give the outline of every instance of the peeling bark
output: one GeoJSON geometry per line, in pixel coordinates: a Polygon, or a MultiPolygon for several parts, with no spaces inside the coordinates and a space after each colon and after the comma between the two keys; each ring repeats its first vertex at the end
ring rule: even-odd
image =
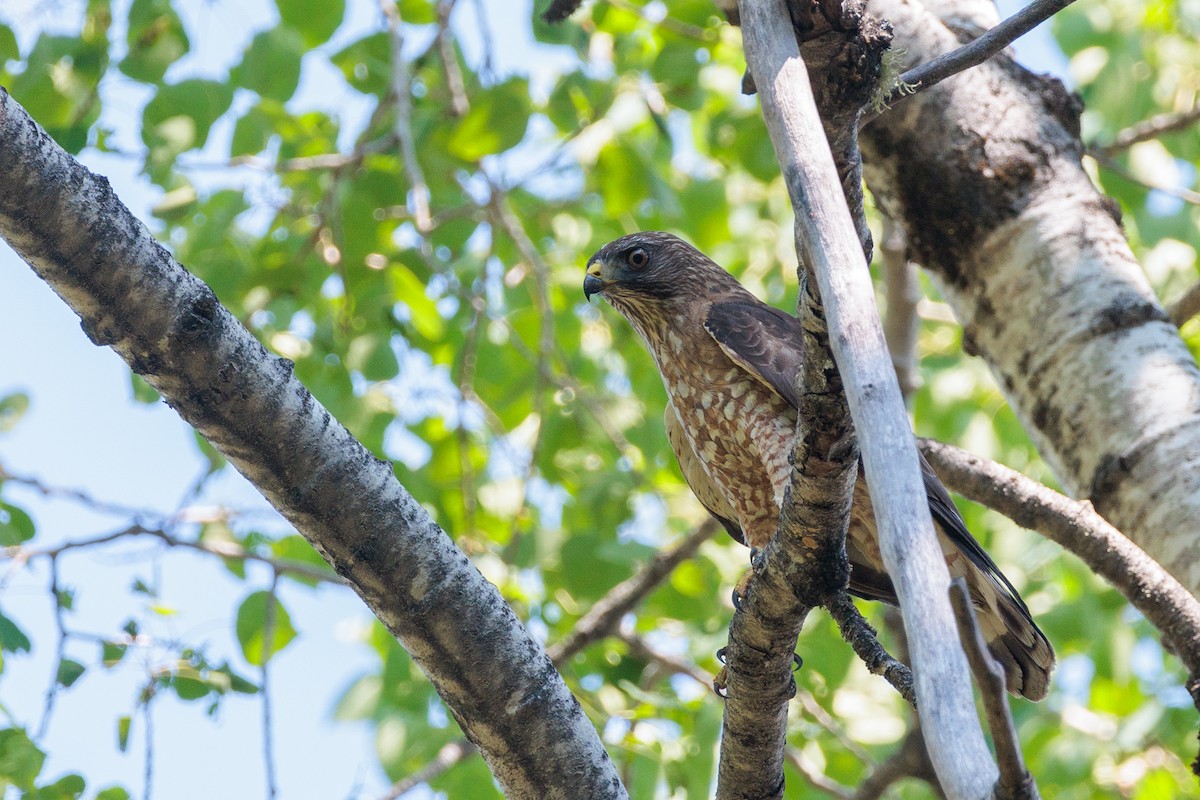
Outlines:
{"type": "Polygon", "coordinates": [[[210,289],[178,264],[116,197],[107,180],[88,171],[58,147],[9,95],[0,88],[0,234],[80,317],[83,330],[94,344],[111,347],[246,476],[348,582],[420,665],[511,798],[621,798],[627,796],[596,732],[538,644],[532,640],[507,603],[395,478],[391,465],[374,457],[294,378],[291,361],[271,355],[219,302],[210,289]]]}
{"type": "MultiPolygon", "coordinates": [[[[905,226],[916,258],[940,280],[944,294],[964,324],[964,347],[983,356],[1038,447],[1073,496],[1091,499],[1098,511],[1153,556],[1194,593],[1200,592],[1200,406],[1200,371],[1159,304],[1124,239],[1115,202],[1097,192],[1080,165],[1079,103],[1057,80],[1027,72],[1006,56],[1001,56],[905,101],[863,130],[866,181],[886,212],[905,226]]],[[[915,2],[873,0],[871,10],[893,23],[897,48],[915,64],[957,47],[959,40],[927,7],[915,2]]],[[[942,3],[945,10],[960,13],[977,9],[942,3]]]]}

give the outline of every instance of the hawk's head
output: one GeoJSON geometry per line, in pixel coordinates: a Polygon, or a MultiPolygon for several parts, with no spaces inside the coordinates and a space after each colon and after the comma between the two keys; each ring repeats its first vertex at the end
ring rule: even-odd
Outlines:
{"type": "Polygon", "coordinates": [[[654,231],[647,231],[624,236],[600,248],[588,262],[583,288],[588,300],[594,294],[601,294],[616,308],[624,313],[636,306],[656,305],[679,299],[686,301],[698,299],[715,291],[737,286],[736,281],[721,267],[695,248],[672,234],[654,231]]]}

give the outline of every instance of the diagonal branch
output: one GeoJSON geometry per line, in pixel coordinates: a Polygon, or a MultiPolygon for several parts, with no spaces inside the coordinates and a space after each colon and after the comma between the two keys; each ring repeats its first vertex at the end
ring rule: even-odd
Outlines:
{"type": "Polygon", "coordinates": [[[1160,114],[1132,125],[1118,132],[1108,145],[1092,145],[1088,150],[1099,157],[1112,157],[1138,143],[1151,140],[1163,135],[1183,130],[1200,121],[1200,103],[1184,111],[1160,114]]]}
{"type": "MultiPolygon", "coordinates": [[[[1164,646],[1179,658],[1189,673],[1186,687],[1196,708],[1200,711],[1200,602],[1166,570],[1104,519],[1087,503],[1074,501],[1006,467],[940,442],[921,440],[922,450],[948,487],[958,494],[1002,513],[1021,526],[1041,533],[1080,557],[1095,572],[1111,584],[1161,632],[1164,646]]],[[[1193,772],[1200,777],[1200,754],[1192,764],[1193,772]]]]}
{"type": "Polygon", "coordinates": [[[1081,558],[1090,569],[1110,583],[1161,632],[1166,646],[1178,656],[1192,676],[1200,677],[1200,601],[1143,551],[1100,516],[1088,503],[1075,501],[1004,466],[941,442],[925,439],[920,441],[922,451],[950,490],[1005,515],[1019,525],[1042,534],[1081,558]]]}
{"type": "Polygon", "coordinates": [[[414,658],[481,751],[508,796],[626,796],[615,769],[594,728],[544,652],[501,596],[396,479],[391,463],[376,458],[322,407],[294,376],[290,361],[273,356],[221,305],[210,289],[177,263],[117,198],[106,180],[89,172],[61,149],[6,92],[0,89],[0,234],[80,316],[84,331],[95,344],[109,346],[161,393],[175,409],[237,467],[351,585],[414,658]]]}
{"type": "Polygon", "coordinates": [[[1026,768],[1006,695],[1006,688],[1003,670],[990,654],[979,627],[965,580],[960,577],[951,582],[950,595],[960,636],[973,674],[981,692],[985,714],[995,747],[1000,775],[995,792],[996,797],[1006,800],[1041,800],[1036,785],[1026,768]]]}
{"type": "MultiPolygon", "coordinates": [[[[983,63],[1006,48],[1013,42],[1075,1],[1073,0],[1035,0],[969,43],[904,72],[900,77],[897,84],[881,103],[884,108],[914,93],[928,89],[944,80],[983,63]]],[[[864,118],[863,125],[875,118],[880,114],[875,113],[864,118]]]]}

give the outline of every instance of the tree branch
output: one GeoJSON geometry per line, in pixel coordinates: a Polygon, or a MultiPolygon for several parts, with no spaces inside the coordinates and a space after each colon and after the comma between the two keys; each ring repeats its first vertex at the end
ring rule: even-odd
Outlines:
{"type": "Polygon", "coordinates": [[[883,221],[883,238],[880,249],[887,307],[884,323],[884,333],[902,394],[908,402],[920,383],[916,346],[920,327],[918,305],[922,299],[916,265],[908,259],[907,243],[903,227],[885,215],[883,221]]]}
{"type": "Polygon", "coordinates": [[[392,65],[391,89],[394,101],[394,134],[400,145],[405,171],[410,183],[408,195],[414,224],[421,237],[423,253],[428,257],[430,246],[426,238],[432,227],[430,207],[430,191],[417,156],[416,147],[412,126],[411,76],[408,63],[403,56],[403,24],[397,4],[392,0],[380,0],[380,7],[388,23],[392,65]]]}
{"type": "Polygon", "coordinates": [[[700,526],[669,549],[660,551],[635,574],[610,590],[581,617],[566,638],[547,647],[546,653],[555,664],[561,664],[595,641],[610,635],[617,630],[621,617],[628,613],[671,574],[676,566],[694,556],[704,542],[710,539],[720,529],[715,521],[709,517],[700,526]]]}
{"type": "Polygon", "coordinates": [[[950,595],[961,640],[983,700],[984,710],[995,748],[1000,775],[995,792],[996,800],[1041,800],[1036,785],[1026,768],[1006,695],[1006,685],[1002,668],[990,654],[979,627],[965,580],[960,577],[951,582],[950,595]]]}
{"type": "Polygon", "coordinates": [[[1200,676],[1200,603],[1177,580],[1093,510],[1089,503],[1072,500],[1004,466],[943,443],[922,438],[921,450],[950,490],[1009,517],[1019,525],[1044,535],[1082,559],[1090,569],[1110,583],[1162,633],[1165,646],[1177,655],[1192,676],[1200,676]]]}
{"type": "Polygon", "coordinates": [[[582,796],[622,797],[626,794],[596,732],[542,650],[496,591],[396,479],[391,465],[369,454],[296,380],[290,362],[271,355],[217,300],[209,288],[181,267],[117,199],[107,181],[77,164],[0,88],[0,172],[6,179],[0,198],[0,234],[81,317],[84,331],[95,344],[111,346],[247,477],[352,586],[413,657],[483,754],[508,797],[582,796]]]}
{"type": "MultiPolygon", "coordinates": [[[[1091,570],[1109,582],[1160,631],[1164,646],[1178,657],[1190,675],[1185,685],[1198,711],[1200,711],[1200,601],[1154,560],[1100,516],[1088,503],[1074,501],[1008,468],[940,442],[926,439],[920,441],[922,451],[950,490],[1003,514],[1021,526],[1039,532],[1081,558],[1091,570]]],[[[1200,777],[1200,754],[1193,764],[1193,771],[1200,777]]]]}
{"type": "Polygon", "coordinates": [[[1168,313],[1172,321],[1177,327],[1181,327],[1195,316],[1200,313],[1200,283],[1195,283],[1185,293],[1169,306],[1168,313]]]}
{"type": "Polygon", "coordinates": [[[965,659],[959,646],[946,591],[950,577],[933,531],[913,438],[874,304],[874,295],[860,240],[846,205],[834,161],[827,148],[804,61],[800,57],[782,0],[740,3],[740,15],[748,65],[760,95],[764,116],[796,211],[798,244],[803,262],[815,273],[827,316],[833,350],[855,422],[878,526],[882,554],[900,599],[914,661],[919,708],[939,777],[951,795],[980,798],[991,791],[996,774],[974,711],[965,659]]]}
{"type": "Polygon", "coordinates": [[[1185,111],[1160,114],[1137,123],[1118,132],[1110,143],[1105,145],[1092,145],[1089,149],[1093,154],[1110,158],[1138,143],[1157,138],[1162,135],[1182,130],[1200,121],[1200,105],[1196,105],[1185,111]]]}
{"type": "MultiPolygon", "coordinates": [[[[1035,0],[969,43],[903,73],[882,103],[886,107],[906,97],[929,88],[952,76],[983,63],[1044,21],[1071,4],[1075,0],[1035,0]]],[[[864,119],[863,125],[875,118],[879,114],[873,114],[864,119]]]]}
{"type": "Polygon", "coordinates": [[[878,641],[876,631],[862,616],[847,593],[841,592],[835,600],[827,605],[843,637],[851,646],[872,674],[883,676],[910,705],[916,705],[912,674],[908,667],[889,654],[878,641]]]}

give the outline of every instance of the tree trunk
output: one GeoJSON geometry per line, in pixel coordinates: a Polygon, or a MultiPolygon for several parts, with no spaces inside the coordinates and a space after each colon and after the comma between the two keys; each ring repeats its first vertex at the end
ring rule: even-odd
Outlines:
{"type": "MultiPolygon", "coordinates": [[[[1034,75],[1004,55],[902,102],[863,131],[866,181],[887,213],[906,227],[915,258],[938,278],[963,326],[965,347],[983,356],[1044,457],[1073,496],[1091,499],[1098,511],[1154,557],[1195,594],[1200,587],[1200,370],[1157,300],[1123,237],[1117,205],[1097,192],[1080,164],[1079,104],[1056,79],[1034,75]]],[[[926,6],[889,0],[873,0],[871,10],[893,22],[896,47],[910,64],[926,61],[961,44],[958,39],[926,6]]]]}

